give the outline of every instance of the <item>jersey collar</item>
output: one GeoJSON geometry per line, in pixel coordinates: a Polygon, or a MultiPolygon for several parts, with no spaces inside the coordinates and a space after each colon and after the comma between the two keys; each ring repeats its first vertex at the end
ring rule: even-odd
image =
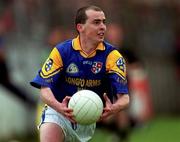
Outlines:
{"type": "MultiPolygon", "coordinates": [[[[80,42],[79,36],[77,36],[77,37],[73,39],[72,44],[74,50],[76,50],[83,51],[81,47],[80,42]]],[[[105,50],[105,48],[103,44],[104,43],[99,43],[96,49],[95,48],[95,52],[97,50],[103,50],[101,51],[105,50]]]]}

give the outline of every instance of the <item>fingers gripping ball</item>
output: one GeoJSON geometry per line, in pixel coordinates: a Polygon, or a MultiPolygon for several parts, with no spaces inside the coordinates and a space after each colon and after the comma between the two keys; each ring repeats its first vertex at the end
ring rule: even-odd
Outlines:
{"type": "Polygon", "coordinates": [[[76,92],[71,98],[68,105],[69,108],[73,109],[73,113],[77,122],[78,123],[84,125],[88,125],[96,122],[100,117],[103,111],[103,103],[101,99],[95,92],[88,90],[83,90],[76,92]]]}

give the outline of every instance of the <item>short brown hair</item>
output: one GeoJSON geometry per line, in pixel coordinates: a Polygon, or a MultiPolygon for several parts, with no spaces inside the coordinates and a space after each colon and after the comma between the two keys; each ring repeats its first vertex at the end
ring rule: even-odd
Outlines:
{"type": "Polygon", "coordinates": [[[80,24],[78,23],[83,24],[86,22],[87,18],[86,11],[89,10],[102,11],[102,9],[98,7],[93,5],[88,5],[90,6],[85,6],[77,10],[76,16],[75,19],[75,25],[80,24]]]}

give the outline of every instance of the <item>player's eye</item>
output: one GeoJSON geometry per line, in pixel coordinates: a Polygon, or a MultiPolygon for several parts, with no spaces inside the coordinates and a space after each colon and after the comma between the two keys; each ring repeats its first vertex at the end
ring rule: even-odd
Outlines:
{"type": "Polygon", "coordinates": [[[106,19],[101,20],[97,19],[98,20],[94,20],[93,23],[93,24],[97,25],[104,24],[105,26],[106,22],[106,19]]]}
{"type": "Polygon", "coordinates": [[[104,18],[103,23],[106,24],[106,20],[104,18]]]}
{"type": "Polygon", "coordinates": [[[94,23],[95,24],[97,25],[101,23],[100,22],[99,20],[95,20],[94,23]]]}

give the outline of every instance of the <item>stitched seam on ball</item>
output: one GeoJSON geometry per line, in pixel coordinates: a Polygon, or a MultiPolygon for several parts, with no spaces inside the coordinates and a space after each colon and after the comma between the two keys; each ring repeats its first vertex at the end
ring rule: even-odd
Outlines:
{"type": "MultiPolygon", "coordinates": [[[[92,103],[95,103],[97,109],[95,110],[98,110],[98,107],[96,103],[92,100],[91,99],[91,98],[83,96],[84,98],[88,98],[90,100],[86,101],[85,105],[88,101],[94,102],[92,103]]],[[[89,111],[87,111],[80,119],[80,121],[87,115],[89,111]]],[[[95,112],[94,116],[96,114],[95,112]]],[[[89,119],[92,120],[94,119],[89,119]]]]}
{"type": "Polygon", "coordinates": [[[87,100],[81,107],[76,114],[77,116],[81,110],[84,106],[89,100],[87,100]]]}

